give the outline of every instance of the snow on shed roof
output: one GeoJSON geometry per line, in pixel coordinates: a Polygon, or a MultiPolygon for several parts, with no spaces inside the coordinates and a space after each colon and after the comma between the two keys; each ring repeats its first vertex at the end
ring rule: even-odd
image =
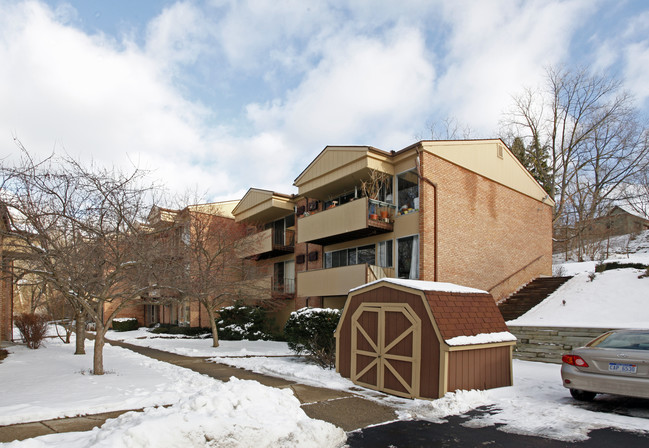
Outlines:
{"type": "Polygon", "coordinates": [[[450,283],[426,281],[394,278],[384,278],[368,283],[352,289],[348,292],[352,292],[381,282],[385,282],[423,291],[432,291],[456,293],[477,293],[488,294],[486,291],[450,283]]]}
{"type": "Polygon", "coordinates": [[[518,340],[512,333],[505,331],[500,332],[485,333],[469,336],[457,336],[444,341],[450,346],[454,346],[471,345],[493,343],[513,341],[518,340]]]}

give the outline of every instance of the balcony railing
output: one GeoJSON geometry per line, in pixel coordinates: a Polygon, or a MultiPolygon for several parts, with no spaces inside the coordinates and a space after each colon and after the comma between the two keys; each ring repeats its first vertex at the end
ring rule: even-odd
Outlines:
{"type": "Polygon", "coordinates": [[[309,242],[324,245],[347,241],[373,235],[392,231],[394,218],[396,209],[394,205],[366,198],[362,198],[319,212],[310,214],[299,219],[298,243],[309,242]]]}
{"type": "Polygon", "coordinates": [[[283,232],[277,232],[273,229],[268,229],[245,237],[240,240],[238,254],[242,258],[246,258],[257,257],[261,259],[270,258],[281,255],[294,252],[295,240],[295,232],[292,230],[287,230],[283,232]]]}
{"type": "Polygon", "coordinates": [[[297,295],[301,297],[332,296],[338,296],[347,295],[349,290],[362,285],[382,278],[395,276],[395,272],[394,268],[387,268],[366,264],[357,264],[359,265],[344,266],[333,268],[305,271],[297,273],[298,282],[297,295]]]}
{"type": "Polygon", "coordinates": [[[272,297],[295,297],[295,279],[284,279],[272,278],[272,297]]]}

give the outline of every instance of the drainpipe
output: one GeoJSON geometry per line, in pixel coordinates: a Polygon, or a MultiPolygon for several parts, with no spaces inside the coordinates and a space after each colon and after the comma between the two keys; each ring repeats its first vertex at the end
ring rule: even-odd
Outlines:
{"type": "Polygon", "coordinates": [[[433,188],[434,206],[434,230],[433,234],[434,256],[434,264],[433,281],[438,282],[438,195],[437,184],[426,177],[422,175],[421,170],[420,156],[420,152],[419,148],[416,148],[417,158],[417,174],[420,179],[424,181],[428,184],[433,188]]]}

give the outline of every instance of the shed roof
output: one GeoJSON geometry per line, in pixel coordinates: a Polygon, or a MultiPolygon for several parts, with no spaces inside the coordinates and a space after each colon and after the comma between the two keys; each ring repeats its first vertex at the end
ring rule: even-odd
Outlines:
{"type": "Polygon", "coordinates": [[[423,291],[431,291],[465,293],[478,293],[487,294],[486,291],[450,283],[427,281],[396,278],[383,278],[363,285],[350,290],[349,293],[381,282],[385,282],[423,291]]]}
{"type": "Polygon", "coordinates": [[[482,335],[479,339],[474,338],[470,341],[463,341],[467,344],[484,343],[487,334],[501,334],[496,342],[502,342],[513,339],[501,333],[507,333],[508,329],[502,316],[492,296],[486,291],[450,283],[390,278],[384,278],[350,290],[350,293],[372,286],[395,286],[410,289],[422,294],[429,305],[431,312],[439,330],[441,338],[446,341],[459,337],[470,337],[482,335]]]}
{"type": "Polygon", "coordinates": [[[506,324],[491,295],[487,293],[464,294],[427,291],[425,295],[443,339],[448,340],[460,336],[475,336],[481,334],[499,333],[508,331],[506,324]]]}

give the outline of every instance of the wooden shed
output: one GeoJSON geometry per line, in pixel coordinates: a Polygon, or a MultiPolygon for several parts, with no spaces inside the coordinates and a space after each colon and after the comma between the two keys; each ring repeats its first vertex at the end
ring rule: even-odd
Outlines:
{"type": "Polygon", "coordinates": [[[510,333],[491,295],[484,291],[447,283],[386,278],[350,290],[336,333],[336,371],[361,386],[404,397],[436,399],[443,396],[446,392],[461,389],[486,389],[512,385],[512,351],[517,339],[510,333]]]}

